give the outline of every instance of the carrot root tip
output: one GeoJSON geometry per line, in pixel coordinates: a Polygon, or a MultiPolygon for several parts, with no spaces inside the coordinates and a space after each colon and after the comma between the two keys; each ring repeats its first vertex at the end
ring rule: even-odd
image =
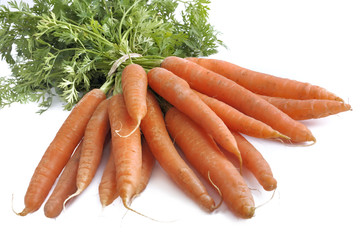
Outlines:
{"type": "Polygon", "coordinates": [[[29,212],[30,214],[30,210],[27,208],[26,207],[20,212],[15,211],[14,206],[14,194],[12,194],[12,203],[11,205],[13,213],[14,213],[19,216],[26,216],[29,212]]]}
{"type": "Polygon", "coordinates": [[[129,201],[125,199],[123,199],[123,204],[126,209],[135,213],[141,216],[149,219],[153,221],[160,222],[162,221],[160,221],[155,219],[139,212],[135,210],[129,206],[129,201]]]}
{"type": "Polygon", "coordinates": [[[128,137],[134,133],[139,127],[141,122],[141,120],[138,120],[136,127],[129,133],[126,135],[122,135],[118,133],[121,131],[121,126],[119,129],[115,130],[115,132],[119,137],[123,137],[124,138],[128,137]]]}
{"type": "Polygon", "coordinates": [[[82,191],[81,189],[78,189],[75,193],[71,194],[68,198],[67,197],[63,203],[63,207],[64,211],[66,209],[66,205],[68,201],[75,197],[79,195],[82,191]]]}
{"type": "Polygon", "coordinates": [[[211,211],[213,211],[217,209],[222,205],[223,201],[223,197],[222,193],[219,188],[212,180],[210,176],[210,172],[208,170],[208,178],[213,187],[216,189],[219,194],[221,198],[220,202],[211,209],[211,211]]]}
{"type": "Polygon", "coordinates": [[[269,199],[265,202],[255,207],[255,209],[257,209],[267,204],[274,198],[277,188],[276,187],[273,191],[272,195],[271,195],[270,199],[269,199]]]}

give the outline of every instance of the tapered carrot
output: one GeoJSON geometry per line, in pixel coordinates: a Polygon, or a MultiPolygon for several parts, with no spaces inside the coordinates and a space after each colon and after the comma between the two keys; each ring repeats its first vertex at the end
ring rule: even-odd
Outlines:
{"type": "Polygon", "coordinates": [[[155,163],[155,159],[150,149],[148,144],[145,139],[146,138],[142,138],[142,170],[140,183],[138,187],[137,194],[139,194],[144,191],[150,179],[155,163]]]}
{"type": "Polygon", "coordinates": [[[171,72],[163,68],[153,68],[148,73],[149,86],[156,92],[179,110],[184,113],[196,122],[204,127],[207,132],[222,146],[227,150],[237,156],[240,156],[240,154],[234,138],[225,124],[192,90],[187,82],[177,76],[171,72]]]}
{"type": "MultiPolygon", "coordinates": [[[[147,110],[146,103],[146,95],[148,83],[147,74],[143,68],[143,67],[137,64],[130,64],[125,67],[122,73],[121,78],[121,85],[123,93],[125,104],[128,112],[131,118],[137,122],[137,127],[139,127],[141,119],[145,116],[147,110]]],[[[124,136],[126,137],[133,132],[131,132],[124,136]]]]}
{"type": "Polygon", "coordinates": [[[177,57],[168,57],[162,62],[161,66],[171,71],[188,82],[190,87],[202,93],[222,101],[234,107],[240,111],[265,123],[274,129],[287,136],[290,137],[293,142],[315,141],[315,138],[307,127],[301,123],[296,121],[268,102],[257,95],[225,77],[209,70],[193,62],[177,57]]]}
{"type": "Polygon", "coordinates": [[[260,121],[246,115],[236,109],[225,103],[216,99],[201,93],[194,90],[199,97],[221,118],[228,128],[234,131],[238,131],[253,137],[262,138],[284,138],[288,139],[288,138],[272,128],[266,124],[260,121]]]}
{"type": "Polygon", "coordinates": [[[105,166],[100,183],[98,188],[99,196],[100,201],[103,207],[105,207],[112,203],[119,195],[117,191],[116,180],[116,174],[114,160],[112,151],[110,151],[109,157],[105,166]]]}
{"type": "Polygon", "coordinates": [[[91,182],[97,170],[99,165],[102,158],[103,148],[106,136],[109,131],[109,124],[108,105],[109,101],[110,100],[106,99],[100,103],[94,112],[87,125],[84,136],[83,141],[83,145],[80,158],[76,182],[77,187],[77,191],[69,197],[66,201],[73,197],[78,195],[86,189],[91,182]]]}
{"type": "Polygon", "coordinates": [[[76,179],[80,156],[81,154],[82,143],[80,143],[66,165],[60,176],[54,189],[49,198],[46,202],[44,206],[44,213],[46,217],[53,218],[59,216],[63,209],[63,204],[66,199],[71,195],[77,191],[76,183],[76,179]]]}
{"type": "Polygon", "coordinates": [[[222,75],[234,81],[244,87],[255,93],[270,96],[297,99],[323,99],[343,101],[341,98],[321,87],[304,82],[279,77],[247,69],[226,61],[216,59],[198,58],[187,58],[187,59],[200,65],[212,71],[222,75]]]}
{"type": "MultiPolygon", "coordinates": [[[[107,206],[113,202],[118,196],[116,182],[116,174],[114,161],[112,153],[111,153],[107,163],[104,169],[100,184],[98,189],[99,191],[99,195],[100,201],[103,207],[107,206]]],[[[138,186],[137,194],[140,194],[146,187],[150,179],[155,162],[155,160],[145,140],[142,137],[142,163],[141,178],[140,183],[138,186]]]]}
{"type": "MultiPolygon", "coordinates": [[[[251,171],[252,173],[260,184],[265,190],[270,191],[274,190],[277,186],[277,182],[273,175],[272,171],[268,163],[264,158],[260,152],[245,138],[239,133],[233,131],[232,132],[236,139],[237,143],[242,155],[243,163],[244,167],[251,171]]],[[[236,166],[239,164],[237,160],[233,161],[236,166]]]]}
{"type": "Polygon", "coordinates": [[[75,148],[79,143],[84,134],[88,122],[99,103],[106,98],[105,93],[99,89],[94,89],[86,94],[73,109],[61,127],[45,152],[32,177],[25,196],[25,209],[17,215],[24,216],[39,209],[47,196],[55,181],[66,164],[75,148]]]}
{"type": "Polygon", "coordinates": [[[189,161],[200,174],[206,179],[210,179],[219,189],[222,195],[224,201],[234,214],[243,218],[251,218],[255,213],[254,201],[251,193],[243,178],[231,162],[227,160],[214,141],[202,128],[181,112],[174,108],[171,108],[166,114],[165,119],[168,130],[177,144],[181,149],[189,161]]]}
{"type": "Polygon", "coordinates": [[[207,211],[213,211],[215,208],[214,200],[209,196],[205,187],[193,171],[185,162],[179,154],[170,138],[165,125],[163,114],[157,101],[152,93],[148,90],[147,99],[147,105],[148,107],[146,116],[143,119],[141,123],[141,129],[152,153],[160,165],[176,184],[192,199],[200,206],[207,211]]]}
{"type": "Polygon", "coordinates": [[[289,99],[276,97],[272,97],[259,95],[264,99],[288,115],[292,118],[296,120],[303,120],[321,118],[325,117],[342,112],[346,111],[351,110],[351,105],[341,101],[318,99],[305,99],[307,100],[289,99]]]}
{"type": "Polygon", "coordinates": [[[137,122],[130,117],[125,106],[124,98],[122,94],[117,94],[111,97],[109,105],[109,118],[111,129],[111,133],[112,151],[114,156],[114,160],[116,172],[116,182],[118,194],[123,202],[123,205],[128,209],[133,211],[130,207],[130,203],[137,193],[137,190],[140,182],[142,161],[141,137],[139,128],[126,138],[120,137],[116,131],[120,130],[119,135],[125,135],[137,127],[137,122]]]}

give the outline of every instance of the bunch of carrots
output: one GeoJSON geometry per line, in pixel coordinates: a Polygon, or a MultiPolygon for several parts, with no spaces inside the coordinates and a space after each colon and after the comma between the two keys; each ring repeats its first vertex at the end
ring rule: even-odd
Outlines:
{"type": "Polygon", "coordinates": [[[53,218],[59,215],[67,201],[80,194],[89,186],[101,161],[105,144],[111,141],[111,151],[99,185],[99,197],[102,205],[107,206],[119,197],[126,208],[132,210],[131,201],[144,190],[150,178],[156,160],[180,188],[203,209],[212,213],[218,206],[205,188],[207,181],[218,190],[222,200],[235,215],[242,218],[252,218],[256,208],[252,194],[243,177],[240,170],[244,167],[250,170],[263,188],[268,192],[277,189],[277,182],[272,173],[270,166],[260,153],[243,135],[266,139],[280,139],[282,143],[311,143],[316,141],[310,130],[298,120],[312,119],[324,117],[352,109],[341,98],[323,88],[311,84],[269,75],[249,70],[225,61],[203,58],[181,58],[172,56],[164,59],[160,67],[156,67],[146,72],[143,67],[137,64],[129,64],[122,70],[120,87],[114,87],[109,92],[101,88],[92,90],[85,95],[72,110],[45,152],[32,177],[25,196],[25,208],[18,214],[23,216],[38,210],[46,200],[44,207],[45,216],[53,218]],[[48,198],[49,193],[58,178],[57,184],[48,198]],[[205,182],[200,179],[193,169],[203,177],[205,182]],[[177,147],[183,152],[185,157],[180,156],[177,147]]]}

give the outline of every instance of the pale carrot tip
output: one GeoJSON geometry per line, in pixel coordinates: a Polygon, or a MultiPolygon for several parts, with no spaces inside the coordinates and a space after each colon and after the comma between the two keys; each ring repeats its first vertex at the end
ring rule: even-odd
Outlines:
{"type": "Polygon", "coordinates": [[[19,216],[25,216],[30,213],[30,210],[28,208],[24,208],[22,212],[15,212],[13,208],[13,211],[14,213],[19,216]]]}
{"type": "Polygon", "coordinates": [[[256,207],[252,206],[245,206],[244,209],[244,213],[243,217],[246,218],[251,218],[253,217],[255,213],[256,207]]]}
{"type": "Polygon", "coordinates": [[[78,189],[75,193],[71,195],[67,198],[65,200],[63,203],[63,209],[65,209],[65,207],[68,201],[75,197],[79,195],[82,191],[81,189],[78,189]]]}
{"type": "Polygon", "coordinates": [[[121,135],[118,133],[122,130],[121,129],[115,130],[115,132],[119,137],[123,137],[124,138],[128,137],[134,133],[139,127],[141,122],[141,120],[139,119],[136,126],[131,132],[126,135],[121,135]]]}
{"type": "Polygon", "coordinates": [[[219,194],[221,198],[220,202],[216,205],[213,200],[209,195],[204,195],[207,200],[207,201],[212,203],[212,207],[209,209],[211,213],[212,212],[217,209],[222,205],[223,201],[223,197],[222,193],[219,188],[212,180],[210,176],[210,172],[208,170],[208,179],[212,185],[217,191],[219,194]]]}
{"type": "Polygon", "coordinates": [[[13,213],[14,213],[19,216],[26,216],[29,212],[30,214],[30,208],[29,210],[26,206],[22,211],[23,212],[16,212],[14,208],[14,194],[12,194],[12,205],[11,205],[13,213]]]}

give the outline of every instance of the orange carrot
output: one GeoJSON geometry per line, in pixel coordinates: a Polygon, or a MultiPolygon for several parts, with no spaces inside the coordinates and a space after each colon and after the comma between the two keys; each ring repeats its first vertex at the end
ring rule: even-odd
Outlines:
{"type": "Polygon", "coordinates": [[[106,136],[109,130],[108,104],[109,100],[105,99],[104,101],[100,103],[94,112],[86,127],[85,134],[83,140],[83,145],[80,158],[78,170],[76,183],[77,187],[77,191],[69,197],[66,201],[75,196],[78,195],[88,187],[94,177],[99,165],[102,158],[103,148],[106,136]]]}
{"type": "Polygon", "coordinates": [[[187,59],[200,65],[212,71],[222,75],[234,81],[244,87],[255,93],[270,96],[297,99],[323,99],[343,101],[341,98],[321,87],[304,82],[274,76],[267,74],[254,71],[244,68],[226,61],[214,59],[198,58],[187,58],[187,59]]]}
{"type": "Polygon", "coordinates": [[[288,115],[292,118],[296,120],[303,120],[321,118],[325,117],[342,112],[347,111],[352,109],[350,105],[340,101],[320,99],[305,99],[307,100],[289,99],[276,97],[272,97],[259,95],[264,99],[288,115]]]}
{"type": "Polygon", "coordinates": [[[49,198],[46,202],[44,206],[44,213],[46,217],[53,218],[59,216],[63,209],[63,204],[66,199],[71,195],[77,191],[76,182],[76,177],[79,164],[80,154],[81,156],[82,141],[78,146],[66,165],[58,180],[56,185],[52,193],[49,198]]]}
{"type": "Polygon", "coordinates": [[[188,83],[171,72],[163,68],[153,68],[148,72],[149,86],[156,92],[179,110],[184,113],[196,122],[205,128],[205,129],[215,140],[217,142],[227,150],[239,157],[241,157],[234,138],[225,124],[192,90],[189,86],[188,83]]]}
{"type": "MultiPolygon", "coordinates": [[[[112,203],[118,196],[116,182],[116,173],[114,161],[112,152],[110,155],[106,165],[104,169],[100,184],[98,189],[99,191],[99,195],[100,201],[103,207],[105,207],[112,203]]],[[[142,138],[142,170],[140,183],[138,186],[137,194],[140,194],[146,187],[150,179],[155,162],[155,160],[144,138],[142,138]]]]}
{"type": "Polygon", "coordinates": [[[99,103],[106,98],[105,93],[99,89],[94,89],[86,94],[73,109],[59,130],[47,149],[33,174],[25,196],[25,209],[17,215],[24,216],[39,209],[47,196],[55,181],[71,156],[75,148],[79,143],[84,134],[88,122],[99,103]]]}
{"type": "Polygon", "coordinates": [[[193,62],[180,58],[171,56],[173,57],[168,57],[162,62],[161,66],[171,71],[188,82],[190,87],[202,93],[222,101],[234,107],[240,111],[265,123],[274,129],[291,138],[292,141],[296,142],[315,141],[314,137],[307,127],[301,123],[296,121],[268,102],[250,91],[223,76],[213,72],[193,62]]]}
{"type": "Polygon", "coordinates": [[[112,203],[119,195],[117,191],[116,180],[116,174],[114,160],[112,151],[110,151],[109,157],[105,166],[102,176],[101,181],[98,188],[100,201],[103,207],[105,207],[112,203]]]}
{"type": "Polygon", "coordinates": [[[125,138],[118,135],[118,130],[120,135],[124,135],[132,131],[137,126],[137,122],[130,117],[127,111],[124,100],[123,94],[116,94],[110,99],[109,108],[108,110],[111,129],[112,150],[114,155],[114,161],[116,172],[116,182],[118,194],[123,202],[123,205],[128,209],[133,211],[130,207],[130,203],[137,193],[137,190],[140,182],[141,176],[142,156],[141,151],[141,137],[139,127],[129,136],[125,138]]]}
{"type": "Polygon", "coordinates": [[[216,99],[203,94],[198,92],[194,90],[199,97],[221,118],[228,128],[234,131],[238,131],[253,137],[262,138],[288,138],[264,123],[246,115],[236,109],[225,103],[216,99]]]}
{"type": "Polygon", "coordinates": [[[137,64],[131,64],[126,66],[123,71],[121,77],[121,85],[123,93],[125,104],[128,112],[131,118],[138,122],[137,127],[140,125],[140,121],[145,115],[147,110],[146,103],[146,95],[148,83],[147,74],[143,68],[143,67],[137,64]]]}
{"type": "Polygon", "coordinates": [[[152,153],[161,166],[172,179],[186,194],[205,210],[209,211],[213,211],[215,207],[215,204],[213,200],[209,195],[205,187],[190,167],[185,162],[179,154],[170,138],[165,125],[163,114],[157,101],[152,93],[148,90],[147,97],[147,105],[148,107],[146,116],[143,119],[141,123],[141,129],[152,153]]]}
{"type": "Polygon", "coordinates": [[[139,194],[144,191],[150,179],[155,163],[155,159],[148,145],[148,144],[144,138],[142,138],[142,171],[140,183],[138,187],[137,194],[139,194]]]}
{"type": "MultiPolygon", "coordinates": [[[[277,182],[273,175],[272,171],[268,163],[264,158],[260,152],[248,141],[240,134],[236,132],[232,132],[236,139],[237,143],[242,155],[243,163],[244,167],[251,171],[252,173],[260,184],[265,190],[270,191],[274,190],[277,186],[277,182]]],[[[233,161],[236,166],[239,164],[237,160],[233,161]]]]}
{"type": "Polygon", "coordinates": [[[231,162],[227,160],[214,141],[202,128],[181,112],[174,108],[171,108],[166,114],[165,119],[168,130],[177,144],[181,149],[189,161],[200,174],[206,179],[210,179],[219,189],[222,195],[224,201],[234,214],[240,217],[247,218],[251,218],[254,214],[255,209],[254,205],[254,201],[251,193],[243,178],[231,162]]]}

